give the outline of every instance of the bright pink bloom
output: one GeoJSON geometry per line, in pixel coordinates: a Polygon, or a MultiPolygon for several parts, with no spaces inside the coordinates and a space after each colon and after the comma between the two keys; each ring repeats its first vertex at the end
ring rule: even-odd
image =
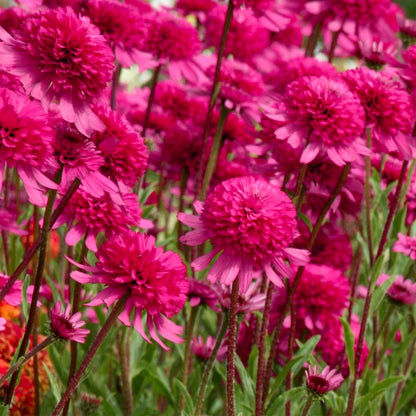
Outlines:
{"type": "Polygon", "coordinates": [[[387,291],[388,297],[394,302],[401,304],[407,304],[412,305],[416,303],[416,283],[412,282],[412,280],[408,279],[404,279],[402,275],[398,275],[396,279],[387,291]]]}
{"type": "Polygon", "coordinates": [[[0,55],[10,72],[19,76],[27,92],[33,97],[41,101],[45,109],[53,102],[57,102],[61,116],[68,122],[74,122],[79,130],[87,136],[92,129],[102,129],[102,124],[90,107],[92,102],[100,96],[111,79],[114,66],[114,57],[105,39],[87,17],[78,17],[71,8],[58,8],[51,10],[47,9],[25,19],[19,32],[12,37],[2,29],[0,37],[3,41],[0,45],[0,55]]]}
{"type": "Polygon", "coordinates": [[[115,201],[121,203],[121,199],[117,185],[99,172],[100,168],[104,166],[105,160],[102,154],[93,141],[79,132],[74,126],[64,121],[56,125],[56,135],[54,143],[55,153],[62,168],[61,189],[67,189],[76,177],[80,180],[85,191],[93,197],[99,198],[103,196],[105,192],[109,193],[115,201]]]}
{"type": "Polygon", "coordinates": [[[220,301],[218,291],[215,290],[213,286],[202,281],[194,279],[189,279],[189,291],[188,296],[190,305],[193,307],[200,305],[206,305],[214,311],[218,313],[221,309],[219,307],[220,301]]]}
{"type": "Polygon", "coordinates": [[[398,236],[399,240],[394,243],[393,250],[395,252],[399,252],[405,254],[405,255],[410,257],[411,260],[416,260],[416,237],[408,236],[406,236],[399,232],[398,236]]]}
{"type": "Polygon", "coordinates": [[[5,88],[0,88],[0,190],[2,185],[4,168],[6,164],[10,168],[16,168],[28,194],[31,203],[42,206],[46,205],[46,189],[55,189],[59,186],[45,175],[46,171],[56,170],[58,166],[53,158],[52,139],[52,131],[49,120],[39,103],[32,101],[25,95],[16,94],[5,88]]]}
{"type": "Polygon", "coordinates": [[[56,302],[50,312],[50,329],[55,338],[81,343],[85,343],[86,336],[91,332],[87,329],[82,327],[85,325],[85,321],[81,320],[81,313],[77,312],[71,316],[71,306],[69,305],[63,310],[60,302],[56,302]]]}
{"type": "Polygon", "coordinates": [[[306,384],[308,389],[313,393],[319,395],[323,395],[329,391],[334,390],[341,386],[344,379],[341,374],[338,374],[336,369],[330,370],[329,366],[325,367],[323,371],[320,373],[316,365],[314,369],[310,364],[306,373],[306,384]]]}
{"type": "MultiPolygon", "coordinates": [[[[144,11],[137,7],[115,0],[88,0],[86,7],[86,13],[93,23],[99,28],[101,32],[115,51],[116,58],[123,67],[130,67],[133,63],[137,63],[141,71],[154,67],[154,62],[151,55],[143,51],[147,35],[148,28],[146,22],[143,16],[144,11]]],[[[148,12],[152,11],[150,4],[148,12]]]]}
{"type": "Polygon", "coordinates": [[[134,232],[130,230],[126,230],[117,235],[112,237],[101,245],[96,254],[97,260],[94,266],[77,264],[80,269],[90,273],[75,271],[70,274],[72,278],[81,283],[98,283],[107,286],[88,305],[93,306],[105,303],[108,307],[126,294],[129,294],[125,308],[119,317],[120,321],[129,327],[132,323],[134,327],[146,341],[151,342],[145,331],[142,322],[142,313],[147,313],[147,327],[151,337],[165,349],[169,350],[157,334],[175,343],[179,343],[183,340],[178,336],[183,329],[168,319],[172,317],[182,309],[186,301],[189,285],[186,276],[186,268],[179,255],[171,251],[165,252],[162,247],[155,247],[155,237],[134,232]],[[130,319],[133,309],[135,314],[130,319]]]}
{"type": "Polygon", "coordinates": [[[122,204],[118,204],[110,197],[108,193],[104,193],[101,197],[93,197],[81,187],[71,198],[55,225],[56,228],[65,223],[68,224],[69,230],[65,238],[65,242],[71,246],[76,245],[86,233],[86,246],[93,251],[97,251],[96,240],[98,233],[103,232],[108,236],[126,230],[130,226],[141,226],[144,228],[149,228],[149,222],[141,218],[141,211],[137,195],[132,193],[126,193],[122,194],[122,204]]]}
{"type": "Polygon", "coordinates": [[[195,270],[204,270],[217,254],[221,253],[208,274],[208,280],[212,282],[220,281],[225,285],[230,285],[238,276],[242,293],[249,288],[255,269],[264,270],[268,278],[278,286],[283,286],[280,276],[289,277],[293,275],[293,271],[285,262],[286,257],[294,264],[305,264],[308,260],[309,254],[304,250],[289,248],[297,234],[296,213],[294,205],[284,192],[261,179],[247,176],[227,180],[217,185],[207,198],[206,203],[196,202],[194,206],[200,216],[179,213],[178,217],[181,222],[196,229],[181,237],[182,243],[194,246],[209,240],[213,247],[211,252],[193,261],[192,265],[195,270]]]}
{"type": "Polygon", "coordinates": [[[347,71],[343,73],[343,78],[350,88],[360,100],[365,111],[366,115],[366,127],[371,128],[374,147],[376,151],[387,152],[385,153],[397,152],[405,159],[411,158],[415,149],[415,139],[411,136],[415,118],[415,111],[412,105],[410,97],[407,91],[396,81],[379,72],[363,67],[356,69],[347,71]]]}
{"type": "Polygon", "coordinates": [[[123,116],[112,110],[108,107],[99,107],[94,109],[105,127],[103,131],[99,132],[94,132],[91,138],[101,153],[104,157],[104,163],[101,167],[101,170],[104,175],[109,177],[115,182],[121,181],[129,187],[133,187],[136,183],[143,175],[147,167],[148,153],[143,137],[136,132],[123,116]]]}
{"type": "Polygon", "coordinates": [[[7,321],[4,317],[0,317],[0,331],[4,331],[5,330],[7,321]]]}
{"type": "Polygon", "coordinates": [[[311,163],[318,155],[327,154],[330,160],[340,166],[357,159],[357,155],[366,155],[368,151],[362,142],[361,137],[364,131],[365,114],[360,102],[348,89],[342,81],[325,77],[305,76],[293,82],[288,86],[284,100],[284,108],[274,115],[268,114],[272,118],[285,124],[276,130],[276,137],[281,140],[286,140],[293,148],[304,147],[300,163],[311,163]]]}

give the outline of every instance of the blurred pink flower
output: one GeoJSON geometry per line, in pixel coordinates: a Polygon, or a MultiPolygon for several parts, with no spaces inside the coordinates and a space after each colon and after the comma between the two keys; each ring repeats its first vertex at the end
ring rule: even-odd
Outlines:
{"type": "MultiPolygon", "coordinates": [[[[16,280],[6,295],[4,299],[8,304],[14,306],[18,306],[21,304],[22,300],[22,281],[18,280],[16,280]]],[[[9,279],[9,276],[5,274],[0,272],[0,290],[5,286],[9,279]]]]}
{"type": "Polygon", "coordinates": [[[2,61],[11,73],[19,76],[28,94],[42,102],[44,108],[48,108],[52,102],[57,102],[61,116],[68,122],[73,122],[82,133],[88,135],[94,129],[102,129],[103,125],[91,108],[91,103],[100,96],[111,79],[114,66],[114,58],[110,48],[96,26],[92,25],[88,17],[79,17],[71,8],[45,9],[25,19],[19,32],[12,37],[4,30],[0,30],[0,54],[2,61]]]}
{"type": "Polygon", "coordinates": [[[77,312],[71,316],[71,306],[69,305],[63,310],[60,302],[56,302],[50,312],[50,329],[53,335],[57,338],[76,342],[80,343],[84,343],[86,337],[90,332],[87,328],[81,328],[85,325],[85,321],[81,320],[81,313],[77,312]]]}
{"type": "Polygon", "coordinates": [[[406,236],[399,232],[398,237],[399,239],[395,243],[393,247],[393,251],[402,253],[410,257],[411,260],[416,260],[416,237],[408,236],[406,236]]]}
{"type": "Polygon", "coordinates": [[[313,393],[318,395],[322,395],[332,390],[334,390],[340,387],[344,379],[341,374],[337,373],[337,370],[335,369],[330,370],[329,366],[325,367],[322,372],[319,373],[318,366],[313,367],[309,364],[306,374],[306,385],[308,389],[313,393]]]}
{"type": "Polygon", "coordinates": [[[387,291],[388,297],[394,302],[401,304],[407,304],[412,305],[416,303],[416,283],[409,279],[404,279],[402,275],[398,275],[396,279],[387,291]]]}
{"type": "Polygon", "coordinates": [[[287,258],[292,264],[299,265],[307,263],[309,256],[308,251],[289,248],[297,234],[296,213],[294,205],[284,192],[263,180],[250,176],[228,179],[217,185],[207,198],[205,204],[199,201],[194,204],[199,216],[179,212],[178,217],[181,222],[196,229],[180,237],[184,244],[195,246],[210,240],[213,247],[210,252],[194,260],[191,265],[196,270],[204,270],[216,255],[220,254],[207,276],[210,282],[220,281],[225,285],[230,285],[238,276],[241,292],[248,291],[255,269],[264,270],[268,278],[278,286],[284,286],[280,278],[293,276],[293,270],[284,262],[287,258]]]}
{"type": "Polygon", "coordinates": [[[70,274],[72,278],[81,283],[95,283],[104,284],[105,288],[90,302],[88,306],[95,306],[105,303],[108,307],[128,293],[128,296],[124,311],[119,315],[119,320],[129,327],[132,323],[135,328],[146,341],[151,342],[144,329],[142,321],[142,313],[147,313],[146,323],[151,337],[165,349],[169,349],[160,338],[158,333],[163,337],[178,344],[183,340],[178,336],[183,328],[168,320],[182,309],[186,301],[189,284],[186,278],[186,268],[178,254],[171,251],[165,252],[162,247],[155,247],[155,237],[134,232],[130,230],[124,230],[119,234],[111,237],[101,245],[96,254],[97,260],[94,266],[77,264],[73,261],[82,271],[75,271],[70,274]]]}
{"type": "Polygon", "coordinates": [[[211,336],[207,336],[206,340],[205,342],[201,334],[198,337],[194,336],[191,341],[191,350],[194,355],[199,358],[207,361],[210,357],[214,348],[216,342],[215,338],[211,336]]]}

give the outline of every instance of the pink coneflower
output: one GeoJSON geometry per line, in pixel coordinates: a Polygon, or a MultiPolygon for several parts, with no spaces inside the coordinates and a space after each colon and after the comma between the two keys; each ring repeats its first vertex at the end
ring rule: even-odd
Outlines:
{"type": "Polygon", "coordinates": [[[395,243],[393,247],[393,251],[402,253],[410,257],[411,260],[416,260],[416,237],[408,236],[406,236],[399,232],[398,237],[399,239],[395,243]]]}
{"type": "Polygon", "coordinates": [[[92,196],[98,198],[103,196],[105,192],[109,193],[115,201],[121,202],[117,185],[98,171],[104,165],[105,161],[104,157],[93,141],[79,132],[73,125],[64,121],[55,126],[56,135],[54,143],[55,154],[62,168],[62,175],[60,187],[66,190],[77,177],[80,180],[85,190],[92,196]]]}
{"type": "Polygon", "coordinates": [[[132,188],[142,176],[147,168],[148,152],[143,137],[138,134],[123,116],[112,110],[108,107],[99,107],[94,110],[105,127],[103,131],[99,132],[94,132],[91,138],[101,153],[104,157],[104,163],[101,168],[102,173],[111,178],[114,182],[120,181],[132,188]]]}
{"type": "Polygon", "coordinates": [[[7,321],[4,317],[0,317],[0,331],[4,331],[5,330],[7,321]]]}
{"type": "Polygon", "coordinates": [[[45,175],[48,171],[56,170],[58,166],[53,158],[52,139],[53,132],[48,117],[38,103],[30,100],[27,96],[14,93],[6,88],[0,88],[0,190],[3,179],[3,173],[6,163],[9,168],[16,168],[28,194],[31,203],[42,206],[46,205],[46,189],[55,189],[59,186],[45,175]]]}
{"type": "Polygon", "coordinates": [[[280,276],[289,277],[293,275],[292,269],[284,262],[287,258],[294,264],[305,264],[308,260],[308,253],[304,250],[289,248],[297,234],[296,213],[295,207],[285,193],[263,180],[250,176],[228,179],[217,185],[207,198],[206,203],[198,202],[194,204],[199,216],[182,213],[178,214],[179,221],[196,229],[181,237],[182,243],[194,246],[209,240],[213,247],[211,252],[193,261],[192,265],[196,271],[205,269],[216,255],[220,254],[207,276],[209,281],[214,282],[219,280],[225,285],[230,285],[238,276],[242,293],[248,289],[256,269],[264,270],[268,278],[278,286],[283,286],[280,276]]]}
{"type": "Polygon", "coordinates": [[[191,350],[194,355],[200,359],[204,360],[208,360],[210,357],[214,348],[216,340],[213,336],[208,336],[205,342],[201,334],[197,337],[193,337],[191,341],[191,350]]]}
{"type": "Polygon", "coordinates": [[[412,158],[416,141],[411,136],[415,118],[415,111],[412,105],[410,96],[406,90],[397,82],[382,73],[364,67],[343,72],[343,78],[350,88],[360,100],[365,111],[366,115],[366,126],[372,130],[373,145],[375,150],[387,153],[398,152],[401,157],[406,158],[412,158]]]}
{"type": "Polygon", "coordinates": [[[276,130],[276,137],[281,140],[286,140],[293,148],[304,147],[300,162],[308,163],[314,160],[318,155],[327,154],[330,160],[340,166],[357,159],[357,155],[369,154],[360,138],[364,131],[365,113],[359,101],[342,81],[325,77],[305,76],[291,83],[287,88],[284,100],[284,109],[276,112],[275,119],[285,124],[276,130]]]}
{"type": "Polygon", "coordinates": [[[33,97],[41,101],[45,109],[53,102],[57,102],[61,116],[68,122],[74,122],[79,130],[87,136],[92,129],[102,129],[102,124],[90,107],[92,102],[100,96],[111,79],[114,66],[114,57],[105,39],[87,17],[78,17],[72,9],[68,7],[50,10],[46,9],[25,19],[19,32],[12,37],[2,29],[0,33],[0,55],[10,72],[19,76],[27,92],[33,97]]]}
{"type": "Polygon", "coordinates": [[[86,246],[93,251],[97,251],[96,240],[98,233],[103,232],[108,236],[126,229],[130,226],[141,226],[148,229],[149,223],[141,218],[141,211],[137,195],[132,193],[122,193],[123,204],[121,205],[115,202],[108,193],[104,193],[101,197],[93,197],[81,187],[72,197],[68,204],[56,223],[55,228],[67,222],[69,230],[64,241],[71,246],[79,242],[84,235],[86,236],[86,246]]]}
{"type": "Polygon", "coordinates": [[[412,305],[416,303],[416,284],[409,279],[404,279],[402,275],[398,275],[396,279],[387,291],[388,297],[394,302],[400,304],[407,304],[412,305]]]}
{"type": "MultiPolygon", "coordinates": [[[[114,50],[117,59],[121,65],[128,68],[134,63],[138,63],[141,71],[154,67],[154,63],[150,54],[143,51],[147,35],[147,29],[146,19],[142,19],[143,11],[133,5],[121,2],[117,0],[89,0],[86,4],[86,14],[91,20],[93,24],[97,26],[114,50]]],[[[152,11],[150,4],[148,12],[152,11]]]]}
{"type": "Polygon", "coordinates": [[[15,213],[10,211],[10,209],[7,209],[0,207],[0,231],[4,230],[17,235],[26,235],[27,231],[20,228],[18,223],[16,221],[16,215],[15,213]]]}
{"type": "Polygon", "coordinates": [[[219,294],[217,290],[214,290],[214,287],[202,281],[199,281],[195,279],[189,279],[189,291],[188,296],[190,305],[193,307],[200,305],[206,305],[214,311],[218,312],[221,310],[218,305],[220,304],[219,294]]]}
{"type": "Polygon", "coordinates": [[[312,367],[310,364],[306,373],[306,385],[309,390],[313,393],[318,395],[322,395],[332,390],[339,388],[344,380],[341,374],[337,373],[337,370],[335,369],[330,370],[329,366],[325,367],[323,371],[319,373],[318,366],[312,367]]]}
{"type": "Polygon", "coordinates": [[[82,327],[85,325],[85,321],[81,320],[81,313],[77,312],[71,316],[71,306],[69,305],[63,310],[60,302],[56,302],[50,312],[50,329],[54,337],[64,340],[74,341],[80,343],[84,343],[87,335],[91,332],[87,329],[82,327]]]}
{"type": "Polygon", "coordinates": [[[99,283],[107,286],[88,305],[93,306],[105,303],[108,307],[128,293],[129,295],[124,311],[120,314],[119,318],[125,325],[134,327],[146,341],[151,342],[143,327],[142,318],[143,313],[147,313],[146,323],[151,337],[165,349],[169,350],[158,335],[178,344],[183,340],[178,336],[183,329],[168,319],[172,317],[182,309],[186,301],[189,285],[186,276],[186,268],[179,255],[171,251],[166,252],[160,247],[155,247],[155,237],[126,230],[117,235],[112,237],[101,245],[96,254],[97,260],[94,266],[77,264],[79,268],[91,274],[79,271],[72,272],[70,277],[81,283],[99,283]],[[133,309],[135,314],[130,319],[133,309]]]}

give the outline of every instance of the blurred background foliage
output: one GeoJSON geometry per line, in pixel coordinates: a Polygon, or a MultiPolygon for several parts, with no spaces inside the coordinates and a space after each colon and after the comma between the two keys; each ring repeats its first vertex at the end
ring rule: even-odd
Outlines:
{"type": "Polygon", "coordinates": [[[416,0],[393,0],[405,9],[406,13],[406,15],[410,18],[416,19],[416,0]]]}

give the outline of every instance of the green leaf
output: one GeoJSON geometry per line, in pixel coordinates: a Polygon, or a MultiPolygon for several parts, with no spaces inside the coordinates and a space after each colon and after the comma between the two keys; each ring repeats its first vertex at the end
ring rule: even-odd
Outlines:
{"type": "Polygon", "coordinates": [[[396,408],[396,412],[398,413],[400,409],[406,405],[409,401],[415,397],[416,393],[416,376],[414,376],[406,385],[402,392],[396,408]]]}
{"type": "Polygon", "coordinates": [[[0,416],[8,416],[9,414],[9,407],[4,405],[1,405],[0,403],[0,416]]]}
{"type": "Polygon", "coordinates": [[[304,363],[309,359],[316,346],[319,342],[321,338],[321,336],[319,335],[315,335],[306,341],[303,345],[298,341],[297,342],[299,346],[299,350],[295,354],[294,358],[299,357],[303,358],[303,363],[302,360],[301,360],[295,363],[293,367],[293,373],[298,373],[301,368],[302,368],[304,363]]]}
{"type": "Polygon", "coordinates": [[[351,377],[353,376],[355,367],[354,346],[355,341],[353,333],[350,325],[344,318],[340,318],[343,327],[343,331],[346,351],[350,369],[351,377]]]}
{"type": "Polygon", "coordinates": [[[235,364],[241,379],[244,395],[245,400],[250,406],[254,406],[255,402],[255,385],[254,380],[250,377],[239,356],[236,353],[235,360],[235,364]]]}
{"type": "Polygon", "coordinates": [[[308,217],[301,212],[299,211],[297,215],[299,219],[301,219],[307,226],[310,232],[312,232],[313,228],[313,227],[308,217]]]}
{"type": "Polygon", "coordinates": [[[304,387],[295,387],[290,390],[283,393],[279,395],[276,395],[274,399],[270,403],[266,410],[266,416],[274,416],[281,415],[286,402],[290,400],[291,401],[297,401],[308,394],[307,393],[304,387]]]}
{"type": "Polygon", "coordinates": [[[192,399],[187,389],[183,383],[177,378],[176,377],[173,381],[173,386],[172,386],[175,396],[179,398],[179,397],[182,393],[185,399],[185,406],[186,414],[191,415],[194,413],[194,404],[192,399]]]}
{"type": "Polygon", "coordinates": [[[374,311],[378,309],[381,303],[385,296],[385,294],[392,284],[396,278],[398,276],[392,276],[375,289],[375,290],[372,297],[369,310],[369,314],[370,318],[373,315],[374,311]]]}
{"type": "Polygon", "coordinates": [[[45,363],[43,363],[43,365],[48,377],[51,389],[53,396],[57,403],[61,398],[61,390],[58,384],[58,382],[45,363]]]}
{"type": "Polygon", "coordinates": [[[30,276],[26,275],[23,281],[22,293],[22,297],[21,310],[25,321],[27,322],[28,318],[29,307],[28,300],[27,290],[30,283],[30,276]]]}

